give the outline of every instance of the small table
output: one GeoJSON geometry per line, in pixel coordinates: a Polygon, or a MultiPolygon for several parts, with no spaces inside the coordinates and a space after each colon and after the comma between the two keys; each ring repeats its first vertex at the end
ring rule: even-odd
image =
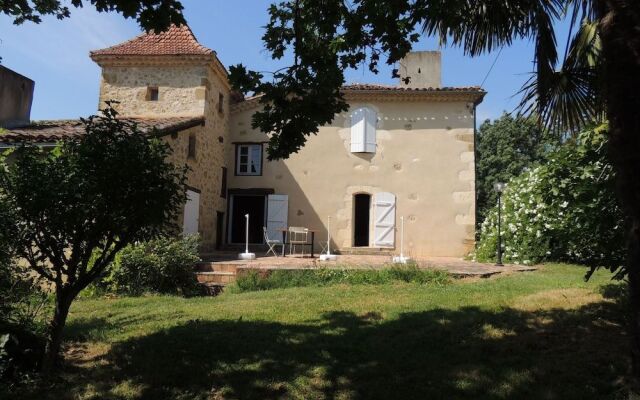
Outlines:
{"type": "MultiPolygon", "coordinates": [[[[314,245],[315,233],[318,231],[314,229],[307,229],[308,232],[311,233],[311,242],[309,243],[303,244],[310,246],[311,252],[311,256],[313,259],[314,255],[314,245]]],[[[276,230],[278,230],[282,232],[283,245],[282,248],[282,255],[284,258],[285,254],[285,249],[287,242],[287,238],[288,228],[280,228],[276,230]]]]}

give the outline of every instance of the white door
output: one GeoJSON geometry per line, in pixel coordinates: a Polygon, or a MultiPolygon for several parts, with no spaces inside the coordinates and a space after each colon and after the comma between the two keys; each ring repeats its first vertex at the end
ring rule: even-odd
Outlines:
{"type": "Polygon", "coordinates": [[[200,195],[198,192],[187,190],[187,200],[185,204],[184,210],[183,235],[197,234],[199,226],[199,207],[200,195]]]}
{"type": "Polygon", "coordinates": [[[288,220],[288,195],[268,195],[267,202],[267,233],[270,240],[275,240],[273,239],[282,240],[282,231],[279,229],[286,229],[288,220]]]}
{"type": "Polygon", "coordinates": [[[374,216],[375,220],[374,229],[374,247],[394,247],[395,241],[395,221],[396,199],[394,194],[386,192],[381,192],[374,195],[374,216]]]}

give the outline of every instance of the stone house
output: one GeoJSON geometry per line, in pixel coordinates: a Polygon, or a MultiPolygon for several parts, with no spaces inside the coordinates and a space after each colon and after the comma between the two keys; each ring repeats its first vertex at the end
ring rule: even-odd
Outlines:
{"type": "MultiPolygon", "coordinates": [[[[267,135],[251,127],[251,116],[261,107],[260,96],[245,98],[232,91],[227,79],[227,72],[213,51],[202,46],[187,26],[173,27],[161,34],[148,33],[112,47],[91,52],[91,57],[102,69],[99,104],[116,99],[121,117],[135,120],[145,126],[159,125],[174,151],[172,162],[190,165],[188,200],[181,221],[185,233],[201,233],[204,251],[245,242],[244,214],[250,214],[249,241],[254,244],[264,243],[263,226],[270,237],[278,238],[286,226],[305,226],[315,231],[315,243],[326,240],[327,218],[331,217],[332,249],[346,252],[363,247],[372,252],[400,247],[398,235],[400,216],[405,220],[405,252],[412,256],[464,256],[474,246],[475,202],[475,162],[474,157],[475,109],[486,93],[477,87],[442,87],[440,80],[440,54],[436,52],[411,53],[401,62],[400,77],[411,76],[411,83],[392,86],[368,84],[350,84],[342,88],[350,110],[337,116],[331,124],[321,127],[319,134],[310,138],[303,149],[286,160],[269,162],[266,157],[267,135]]],[[[36,124],[12,130],[0,140],[7,146],[22,140],[38,141],[46,146],[73,133],[74,121],[57,121],[45,126],[36,124]]]]}

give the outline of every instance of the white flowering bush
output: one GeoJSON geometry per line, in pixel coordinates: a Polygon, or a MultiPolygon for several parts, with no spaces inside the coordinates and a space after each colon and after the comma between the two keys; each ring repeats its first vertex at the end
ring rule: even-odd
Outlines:
{"type": "MultiPolygon", "coordinates": [[[[612,167],[606,158],[606,124],[581,133],[577,138],[568,142],[549,155],[544,163],[510,180],[502,197],[502,228],[503,260],[510,263],[529,264],[552,260],[578,263],[596,267],[605,267],[616,270],[620,267],[624,258],[625,240],[625,229],[623,215],[615,197],[614,176],[612,167]]],[[[494,261],[496,257],[498,232],[497,219],[497,205],[489,213],[481,226],[480,239],[474,257],[480,261],[494,261]]]]}

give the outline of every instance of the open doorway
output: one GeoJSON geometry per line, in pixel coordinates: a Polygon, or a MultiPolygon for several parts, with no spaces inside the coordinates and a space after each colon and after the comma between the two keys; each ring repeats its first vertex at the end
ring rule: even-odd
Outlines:
{"type": "Polygon", "coordinates": [[[369,246],[370,218],[370,213],[371,195],[362,193],[364,194],[356,194],[354,197],[354,234],[353,247],[365,247],[369,246]]]}
{"type": "Polygon", "coordinates": [[[249,243],[256,244],[263,244],[263,227],[265,223],[265,200],[266,196],[262,195],[231,195],[231,202],[230,225],[229,227],[231,243],[245,243],[245,237],[246,227],[245,214],[249,214],[249,243]]]}

